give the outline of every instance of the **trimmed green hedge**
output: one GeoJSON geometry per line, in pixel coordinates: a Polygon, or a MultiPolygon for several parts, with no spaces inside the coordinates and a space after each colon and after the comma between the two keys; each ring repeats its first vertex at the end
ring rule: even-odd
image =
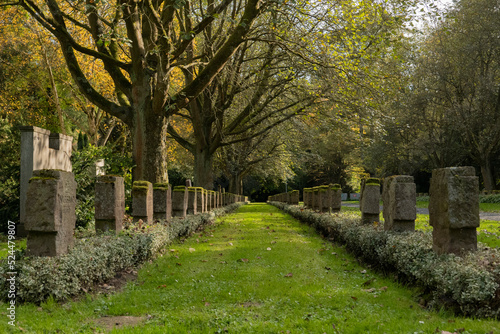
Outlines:
{"type": "Polygon", "coordinates": [[[360,218],[352,213],[342,213],[333,215],[316,213],[299,207],[276,202],[270,203],[286,212],[295,218],[314,227],[332,240],[346,245],[346,248],[356,256],[385,272],[396,272],[399,278],[403,278],[408,282],[422,286],[429,301],[429,305],[438,308],[444,306],[458,313],[469,316],[500,319],[500,250],[492,249],[480,245],[480,250],[469,254],[462,258],[454,255],[437,255],[432,250],[432,233],[420,231],[409,233],[396,233],[384,231],[382,226],[368,225],[362,225],[360,218]]]}
{"type": "MultiPolygon", "coordinates": [[[[132,224],[122,231],[119,235],[107,234],[77,240],[75,245],[68,254],[58,257],[29,257],[18,251],[16,257],[16,302],[29,302],[40,303],[51,297],[58,301],[67,299],[72,296],[88,291],[94,284],[103,282],[115,276],[117,272],[140,264],[155,257],[165,246],[176,238],[191,234],[201,226],[214,221],[215,217],[234,211],[244,203],[237,203],[200,215],[190,215],[185,218],[174,217],[169,225],[161,224],[147,225],[140,227],[136,224],[132,224]]],[[[7,272],[12,272],[8,268],[7,258],[0,261],[0,292],[2,300],[7,300],[9,285],[7,272]]]]}

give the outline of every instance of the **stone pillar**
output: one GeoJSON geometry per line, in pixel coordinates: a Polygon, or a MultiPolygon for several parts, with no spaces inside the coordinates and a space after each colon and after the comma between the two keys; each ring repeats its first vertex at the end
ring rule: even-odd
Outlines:
{"type": "Polygon", "coordinates": [[[67,253],[74,243],[73,235],[76,222],[76,184],[73,173],[56,170],[35,170],[29,182],[27,193],[27,203],[30,204],[26,206],[25,227],[28,232],[27,245],[27,254],[33,256],[58,256],[67,253]]]}
{"type": "Polygon", "coordinates": [[[465,251],[473,251],[477,249],[477,235],[476,228],[480,226],[479,209],[479,182],[473,167],[453,167],[433,170],[430,185],[430,198],[429,205],[430,225],[433,226],[433,248],[435,252],[439,254],[446,253],[452,253],[459,254],[465,251]]]}
{"type": "Polygon", "coordinates": [[[362,214],[362,222],[366,224],[375,222],[379,222],[380,208],[380,183],[379,179],[375,178],[368,178],[362,182],[360,203],[360,207],[362,214]]]}
{"type": "Polygon", "coordinates": [[[400,175],[385,178],[384,182],[382,198],[383,204],[384,230],[392,230],[398,232],[411,231],[415,231],[416,207],[416,186],[412,176],[400,175]]]}
{"type": "Polygon", "coordinates": [[[198,209],[198,197],[202,203],[202,198],[200,192],[200,188],[194,187],[188,187],[188,199],[187,214],[190,215],[197,214],[199,211],[201,214],[202,206],[202,204],[198,209]]]}
{"type": "Polygon", "coordinates": [[[188,199],[188,189],[184,186],[177,186],[173,188],[172,195],[172,216],[175,217],[186,217],[187,213],[188,199]]]}
{"type": "Polygon", "coordinates": [[[209,197],[209,193],[207,189],[202,188],[203,194],[203,212],[207,212],[209,211],[208,207],[209,197]]]}
{"type": "Polygon", "coordinates": [[[168,223],[171,221],[172,213],[172,191],[171,186],[167,183],[156,183],[153,187],[153,218],[163,220],[168,223]]]}
{"type": "Polygon", "coordinates": [[[313,196],[312,205],[312,209],[316,211],[317,209],[319,212],[320,208],[320,190],[319,186],[317,186],[312,188],[312,198],[313,196]]]}
{"type": "Polygon", "coordinates": [[[293,205],[298,205],[299,203],[299,190],[294,190],[290,192],[290,204],[293,205]]]}
{"type": "Polygon", "coordinates": [[[330,210],[331,195],[329,190],[329,186],[328,185],[318,186],[319,190],[319,211],[322,212],[329,212],[330,210]]]}
{"type": "Polygon", "coordinates": [[[98,176],[95,187],[95,228],[97,233],[113,230],[117,233],[122,230],[123,221],[125,213],[125,198],[124,181],[123,177],[115,176],[98,176]]]}
{"type": "Polygon", "coordinates": [[[153,222],[153,187],[151,183],[147,181],[134,181],[132,189],[132,214],[134,222],[137,222],[140,218],[145,222],[153,222]]]}
{"type": "Polygon", "coordinates": [[[16,232],[18,237],[26,236],[25,224],[26,220],[26,202],[28,186],[29,181],[35,170],[50,169],[55,169],[70,172],[72,171],[71,159],[72,149],[72,137],[65,135],[55,133],[51,134],[49,130],[33,126],[21,126],[21,139],[20,176],[20,222],[16,232]]]}
{"type": "Polygon", "coordinates": [[[330,195],[329,195],[331,211],[333,212],[337,212],[341,211],[341,206],[342,190],[340,185],[338,184],[334,184],[329,186],[329,191],[330,195]]]}

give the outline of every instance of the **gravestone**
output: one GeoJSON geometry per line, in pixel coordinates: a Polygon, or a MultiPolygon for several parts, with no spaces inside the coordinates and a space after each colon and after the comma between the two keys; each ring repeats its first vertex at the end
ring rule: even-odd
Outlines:
{"type": "Polygon", "coordinates": [[[185,218],[187,214],[188,198],[188,188],[184,186],[176,186],[173,188],[172,195],[172,216],[175,217],[183,217],[185,218]]]}
{"type": "Polygon", "coordinates": [[[316,210],[320,210],[320,196],[319,187],[317,186],[312,188],[312,198],[313,196],[312,205],[312,209],[316,211],[316,210]]]}
{"type": "Polygon", "coordinates": [[[400,175],[385,178],[384,182],[382,198],[383,204],[384,230],[390,230],[398,232],[411,231],[415,231],[416,207],[416,186],[412,176],[400,175]]]}
{"type": "Polygon", "coordinates": [[[163,220],[168,223],[171,221],[172,213],[172,191],[171,186],[167,183],[156,183],[153,187],[153,218],[163,220]]]}
{"type": "Polygon", "coordinates": [[[21,237],[26,235],[25,227],[26,217],[26,202],[28,186],[34,170],[53,169],[71,172],[72,170],[71,158],[73,137],[56,133],[52,133],[48,130],[33,126],[20,126],[21,136],[20,178],[20,223],[16,230],[17,236],[21,237]]]}
{"type": "Polygon", "coordinates": [[[25,217],[25,227],[28,232],[27,245],[27,254],[33,256],[59,256],[67,253],[74,243],[73,237],[76,220],[75,207],[76,209],[76,184],[73,173],[64,171],[54,170],[35,170],[29,182],[26,199],[29,204],[26,208],[25,217]]]}
{"type": "Polygon", "coordinates": [[[480,226],[479,209],[479,181],[475,174],[475,167],[454,167],[433,170],[430,185],[430,195],[429,206],[430,224],[433,228],[433,249],[437,254],[450,253],[460,254],[466,251],[473,251],[477,249],[477,233],[476,228],[480,226]]]}
{"type": "Polygon", "coordinates": [[[188,201],[187,214],[190,215],[201,213],[203,204],[202,203],[202,195],[200,194],[201,188],[193,187],[188,187],[188,201]],[[198,201],[199,200],[201,205],[198,208],[198,201]]]}
{"type": "Polygon", "coordinates": [[[300,196],[299,190],[294,190],[290,192],[290,204],[293,205],[299,205],[299,194],[300,196]]]}
{"type": "Polygon", "coordinates": [[[331,194],[329,190],[329,186],[327,185],[323,185],[318,187],[319,189],[319,203],[318,207],[320,212],[329,212],[330,208],[331,198],[331,194]]]}
{"type": "Polygon", "coordinates": [[[95,190],[95,228],[97,233],[113,230],[117,233],[122,230],[123,221],[125,213],[125,198],[124,181],[123,177],[115,176],[98,176],[96,181],[95,190]]]}
{"type": "Polygon", "coordinates": [[[367,224],[375,222],[379,222],[380,208],[380,182],[378,178],[374,178],[363,179],[361,187],[360,208],[362,215],[362,223],[367,224]]]}
{"type": "Polygon", "coordinates": [[[304,206],[309,209],[313,209],[313,195],[312,188],[303,188],[303,192],[304,206]]]}
{"type": "Polygon", "coordinates": [[[334,184],[329,186],[330,198],[330,207],[332,212],[339,212],[341,209],[341,202],[342,190],[340,185],[338,184],[334,184]]]}
{"type": "Polygon", "coordinates": [[[136,222],[140,219],[145,222],[153,222],[153,187],[151,183],[147,181],[134,181],[132,189],[132,214],[134,222],[136,222]]]}

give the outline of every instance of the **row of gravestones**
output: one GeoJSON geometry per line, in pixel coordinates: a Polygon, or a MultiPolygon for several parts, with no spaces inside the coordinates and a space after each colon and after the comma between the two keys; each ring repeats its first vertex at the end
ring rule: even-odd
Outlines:
{"type": "MultiPolygon", "coordinates": [[[[459,254],[465,251],[473,251],[477,249],[477,228],[480,224],[479,211],[479,182],[473,167],[452,167],[433,170],[430,184],[429,217],[430,224],[433,228],[433,249],[437,254],[450,253],[459,254]]],[[[367,224],[379,222],[381,196],[383,203],[384,230],[402,232],[415,230],[416,208],[416,187],[412,176],[399,175],[390,177],[384,179],[382,196],[380,189],[380,180],[375,178],[369,178],[362,181],[361,188],[360,208],[363,223],[367,224]]],[[[313,188],[304,188],[304,206],[323,212],[340,210],[340,186],[321,186],[313,188]]]]}
{"type": "MultiPolygon", "coordinates": [[[[57,256],[67,253],[74,243],[74,233],[76,218],[76,184],[73,173],[60,170],[45,169],[34,171],[27,190],[27,201],[25,227],[28,232],[27,243],[27,254],[37,256],[57,256]]],[[[223,206],[238,202],[248,201],[245,197],[228,193],[209,191],[198,187],[184,186],[172,187],[167,184],[153,184],[145,181],[137,181],[133,183],[132,194],[132,216],[135,221],[141,220],[151,223],[155,220],[163,220],[167,223],[174,217],[184,217],[188,214],[204,213],[223,206]]],[[[123,177],[115,176],[98,176],[95,189],[95,223],[96,232],[100,233],[113,230],[117,233],[122,229],[122,225],[125,214],[125,190],[123,177]]]]}
{"type": "MultiPolygon", "coordinates": [[[[326,185],[303,189],[303,201],[305,207],[321,212],[327,212],[331,211],[336,212],[340,211],[341,207],[341,199],[342,193],[340,185],[336,184],[332,185],[326,185]]],[[[279,194],[268,197],[268,201],[274,201],[286,203],[292,205],[299,205],[299,193],[298,189],[293,191],[279,194]]]]}

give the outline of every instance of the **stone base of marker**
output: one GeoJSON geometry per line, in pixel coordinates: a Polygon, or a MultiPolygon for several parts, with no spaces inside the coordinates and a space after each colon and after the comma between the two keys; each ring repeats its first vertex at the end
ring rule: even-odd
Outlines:
{"type": "Polygon", "coordinates": [[[383,209],[384,223],[384,229],[398,232],[413,231],[415,230],[416,208],[416,186],[412,176],[400,175],[388,177],[384,181],[384,188],[382,196],[384,205],[383,209]]]}
{"type": "Polygon", "coordinates": [[[105,232],[113,230],[117,233],[122,230],[123,220],[125,212],[125,200],[124,181],[123,177],[115,176],[98,176],[97,179],[95,189],[95,226],[96,232],[105,232]]]}
{"type": "Polygon", "coordinates": [[[153,218],[156,219],[163,220],[167,222],[171,222],[172,212],[172,191],[171,186],[167,183],[156,183],[153,187],[153,218]]]}
{"type": "Polygon", "coordinates": [[[476,228],[480,226],[479,211],[479,182],[473,167],[454,167],[433,170],[430,186],[430,196],[429,205],[430,225],[433,226],[433,249],[437,254],[450,253],[460,254],[465,251],[473,251],[477,249],[477,235],[476,228]]]}
{"type": "Polygon", "coordinates": [[[132,189],[132,211],[133,221],[136,222],[141,219],[145,222],[153,222],[153,187],[151,183],[147,181],[134,181],[132,189]]]}
{"type": "Polygon", "coordinates": [[[172,195],[172,216],[175,217],[186,217],[187,213],[188,199],[188,192],[186,187],[184,186],[177,186],[173,188],[172,195]]]}
{"type": "Polygon", "coordinates": [[[373,178],[369,178],[362,183],[361,192],[360,208],[362,215],[362,223],[367,224],[380,221],[380,183],[379,179],[373,178]]]}
{"type": "Polygon", "coordinates": [[[33,177],[30,179],[27,191],[27,196],[26,219],[25,227],[28,232],[27,245],[27,254],[34,256],[58,256],[67,253],[74,243],[73,233],[75,228],[76,218],[75,210],[76,206],[76,184],[73,173],[56,170],[38,170],[33,172],[33,177]]]}

